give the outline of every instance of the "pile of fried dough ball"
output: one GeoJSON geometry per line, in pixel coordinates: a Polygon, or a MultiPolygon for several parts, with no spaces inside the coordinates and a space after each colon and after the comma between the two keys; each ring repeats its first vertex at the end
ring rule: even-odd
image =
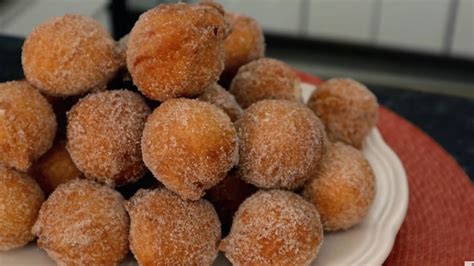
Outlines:
{"type": "Polygon", "coordinates": [[[290,66],[276,59],[266,58],[263,31],[255,20],[244,15],[225,12],[217,2],[206,1],[195,4],[162,4],[142,14],[127,37],[118,43],[94,20],[80,15],[66,15],[49,20],[33,29],[24,42],[22,56],[25,80],[0,83],[0,250],[5,251],[24,246],[35,239],[38,246],[60,265],[116,265],[131,251],[140,265],[211,265],[220,250],[234,265],[309,265],[316,257],[324,239],[323,232],[348,229],[360,222],[366,215],[375,195],[375,175],[360,150],[364,140],[376,123],[378,106],[375,96],[362,84],[352,79],[336,78],[326,81],[314,92],[306,106],[303,102],[300,80],[290,66]]]}

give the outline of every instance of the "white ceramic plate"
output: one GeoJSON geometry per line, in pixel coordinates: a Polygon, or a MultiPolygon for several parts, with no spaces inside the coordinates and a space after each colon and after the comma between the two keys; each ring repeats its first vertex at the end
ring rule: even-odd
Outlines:
{"type": "MultiPolygon", "coordinates": [[[[376,175],[377,191],[374,202],[367,216],[362,223],[346,231],[325,234],[324,242],[317,259],[312,265],[381,265],[390,252],[396,236],[405,216],[408,204],[408,188],[406,176],[403,166],[396,155],[383,140],[378,130],[374,129],[367,138],[363,146],[363,153],[369,161],[376,175]]],[[[8,252],[0,252],[0,265],[54,265],[53,261],[49,259],[45,252],[37,248],[33,243],[29,246],[8,252]]],[[[313,85],[303,84],[303,97],[306,101],[314,89],[313,85]]],[[[231,265],[221,253],[213,265],[231,265]]],[[[136,263],[130,258],[123,265],[135,265],[136,263]]]]}

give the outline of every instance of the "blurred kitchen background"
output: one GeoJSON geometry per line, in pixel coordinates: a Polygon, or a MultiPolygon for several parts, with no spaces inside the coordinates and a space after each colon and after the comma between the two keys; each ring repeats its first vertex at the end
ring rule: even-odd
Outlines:
{"type": "MultiPolygon", "coordinates": [[[[267,55],[284,60],[296,68],[324,78],[335,76],[350,76],[369,84],[376,84],[385,88],[399,88],[453,95],[474,99],[474,0],[257,0],[220,0],[226,9],[247,14],[257,19],[261,24],[266,34],[267,44],[267,55]]],[[[129,31],[140,13],[160,3],[177,1],[133,0],[0,0],[0,35],[26,36],[34,26],[51,17],[68,13],[77,13],[93,17],[102,23],[118,39],[129,31]]]]}

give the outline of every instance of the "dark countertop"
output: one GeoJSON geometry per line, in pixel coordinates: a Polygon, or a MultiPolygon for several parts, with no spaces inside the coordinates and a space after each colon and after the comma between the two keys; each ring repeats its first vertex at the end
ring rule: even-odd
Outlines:
{"type": "MultiPolygon", "coordinates": [[[[370,88],[377,96],[380,103],[394,111],[419,127],[444,147],[458,162],[474,182],[474,101],[462,98],[394,88],[390,88],[369,84],[370,88]]],[[[23,74],[21,64],[21,48],[23,39],[0,36],[0,82],[23,78],[23,74]]]]}

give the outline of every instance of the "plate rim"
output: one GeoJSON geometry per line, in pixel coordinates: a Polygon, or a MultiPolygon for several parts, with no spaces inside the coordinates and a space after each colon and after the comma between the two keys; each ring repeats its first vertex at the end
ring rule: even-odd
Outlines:
{"type": "MultiPolygon", "coordinates": [[[[384,206],[384,210],[388,210],[386,215],[382,210],[381,219],[375,225],[374,229],[370,230],[373,236],[372,240],[365,253],[356,258],[352,256],[344,263],[335,263],[327,262],[323,265],[382,265],[389,255],[395,243],[396,238],[406,216],[409,202],[409,187],[406,172],[400,159],[387,143],[386,143],[377,127],[374,127],[363,143],[363,153],[368,148],[372,149],[375,154],[377,159],[383,161],[385,173],[391,173],[385,178],[390,182],[398,185],[391,187],[392,191],[388,206],[384,206]],[[399,189],[394,192],[394,187],[399,189]]],[[[318,87],[313,84],[302,82],[303,100],[306,102],[305,94],[310,94],[318,87]]],[[[318,258],[314,261],[318,264],[318,258]]]]}

